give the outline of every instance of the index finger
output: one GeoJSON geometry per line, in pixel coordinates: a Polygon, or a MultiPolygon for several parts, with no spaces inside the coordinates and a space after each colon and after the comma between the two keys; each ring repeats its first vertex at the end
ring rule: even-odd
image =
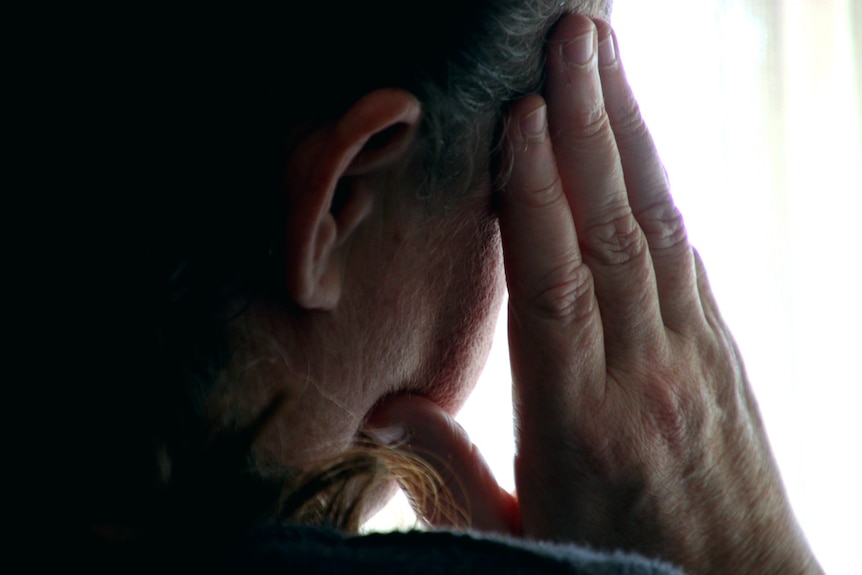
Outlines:
{"type": "Polygon", "coordinates": [[[509,328],[510,354],[517,406],[521,410],[520,431],[523,438],[533,421],[563,423],[571,418],[575,396],[586,386],[604,381],[605,371],[602,324],[594,291],[592,274],[583,261],[571,212],[558,172],[551,141],[548,136],[545,102],[540,96],[532,95],[512,104],[507,132],[512,172],[502,196],[500,221],[509,298],[509,328]],[[571,367],[578,364],[577,387],[572,379],[571,367]],[[560,414],[548,413],[557,406],[560,414]]]}

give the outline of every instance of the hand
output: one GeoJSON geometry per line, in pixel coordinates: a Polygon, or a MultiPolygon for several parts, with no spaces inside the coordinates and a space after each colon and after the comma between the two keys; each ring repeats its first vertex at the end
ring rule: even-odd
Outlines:
{"type": "Polygon", "coordinates": [[[531,95],[513,104],[507,126],[511,174],[503,194],[500,220],[509,292],[509,334],[517,420],[518,454],[516,464],[517,502],[498,488],[464,432],[435,407],[403,397],[383,408],[415,431],[409,446],[439,468],[478,529],[519,532],[531,539],[570,541],[605,549],[625,549],[668,560],[694,573],[758,573],[820,572],[792,516],[737,349],[717,310],[701,262],[689,244],[681,218],[670,196],[667,178],[619,63],[616,41],[607,24],[571,14],[558,23],[549,41],[545,97],[531,95]]]}
{"type": "Polygon", "coordinates": [[[526,97],[512,108],[509,126],[513,168],[500,218],[509,289],[510,346],[519,425],[516,476],[524,535],[532,538],[577,541],[604,548],[626,548],[670,560],[695,573],[726,572],[730,561],[737,573],[790,573],[817,567],[793,519],[737,349],[717,310],[701,262],[689,244],[681,218],[672,201],[666,175],[623,73],[614,36],[607,24],[572,15],[562,21],[554,31],[548,47],[547,109],[539,96],[526,97]]]}

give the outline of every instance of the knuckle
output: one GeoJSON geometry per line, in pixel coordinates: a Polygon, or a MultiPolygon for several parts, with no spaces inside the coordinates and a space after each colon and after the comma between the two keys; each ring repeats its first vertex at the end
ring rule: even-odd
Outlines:
{"type": "Polygon", "coordinates": [[[540,279],[534,290],[535,295],[530,301],[530,308],[534,314],[543,319],[568,324],[574,323],[592,316],[596,309],[597,304],[594,296],[593,277],[591,271],[580,259],[575,259],[557,267],[540,279]]]}
{"type": "Polygon", "coordinates": [[[599,135],[604,132],[611,132],[610,128],[611,126],[609,117],[603,104],[599,101],[594,105],[583,110],[571,113],[562,133],[569,133],[574,134],[576,138],[587,139],[599,135]]]}
{"type": "Polygon", "coordinates": [[[673,250],[688,245],[688,238],[683,218],[679,209],[668,199],[651,205],[639,211],[636,217],[645,236],[651,250],[656,251],[673,250]]]}
{"type": "Polygon", "coordinates": [[[646,252],[646,242],[644,234],[630,210],[625,211],[606,221],[588,226],[584,231],[584,250],[593,259],[606,266],[618,266],[643,257],[646,252]]]}
{"type": "Polygon", "coordinates": [[[647,137],[649,132],[638,105],[634,99],[630,99],[620,106],[610,118],[611,126],[616,135],[628,138],[636,138],[647,137]]]}
{"type": "Polygon", "coordinates": [[[517,201],[528,208],[536,209],[540,209],[558,202],[562,197],[560,179],[557,174],[554,179],[549,184],[534,187],[522,186],[514,195],[517,201]]]}

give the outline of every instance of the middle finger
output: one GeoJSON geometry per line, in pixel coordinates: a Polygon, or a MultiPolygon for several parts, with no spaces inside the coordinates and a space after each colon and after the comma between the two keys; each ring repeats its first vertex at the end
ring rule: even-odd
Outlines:
{"type": "Polygon", "coordinates": [[[604,329],[606,350],[609,363],[621,352],[624,357],[635,351],[650,352],[644,346],[661,341],[664,332],[654,274],[645,237],[633,215],[627,195],[624,176],[614,135],[604,107],[602,87],[597,62],[597,31],[594,23],[584,16],[570,15],[563,18],[552,33],[548,50],[548,76],[545,89],[549,113],[549,126],[560,176],[571,208],[585,262],[592,271],[604,329]]]}

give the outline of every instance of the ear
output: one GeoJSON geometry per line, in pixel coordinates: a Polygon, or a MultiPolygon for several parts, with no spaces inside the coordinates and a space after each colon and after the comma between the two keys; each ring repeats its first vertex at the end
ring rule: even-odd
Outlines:
{"type": "Polygon", "coordinates": [[[350,239],[360,223],[369,215],[380,197],[369,183],[375,180],[371,177],[405,158],[415,135],[421,116],[421,105],[411,93],[397,89],[380,89],[367,94],[336,120],[306,133],[292,150],[288,161],[286,187],[287,226],[285,251],[286,287],[291,298],[302,308],[327,310],[335,307],[340,299],[343,285],[342,271],[346,241],[350,239]]]}

